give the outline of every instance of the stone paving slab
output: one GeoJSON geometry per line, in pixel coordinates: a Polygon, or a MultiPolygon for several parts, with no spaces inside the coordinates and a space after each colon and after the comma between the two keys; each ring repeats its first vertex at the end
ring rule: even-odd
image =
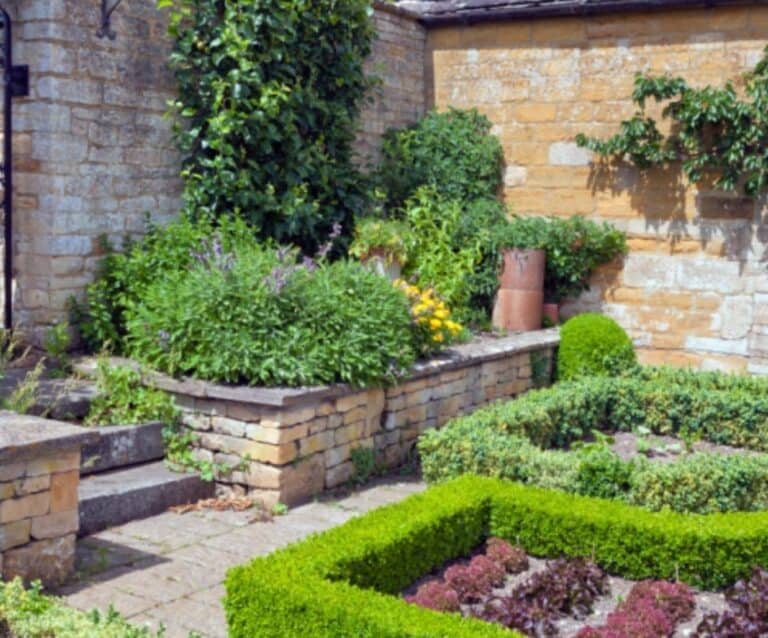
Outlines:
{"type": "Polygon", "coordinates": [[[342,498],[328,498],[296,508],[270,522],[250,522],[252,512],[191,512],[182,515],[169,512],[116,527],[83,539],[78,544],[78,574],[75,581],[58,591],[68,605],[84,610],[96,609],[106,610],[111,604],[133,623],[157,631],[161,625],[166,627],[166,638],[187,638],[192,631],[206,638],[226,638],[227,629],[221,600],[224,594],[223,581],[227,570],[256,556],[264,555],[313,533],[326,530],[377,507],[397,502],[426,488],[423,483],[413,479],[400,478],[380,481],[342,498]]]}

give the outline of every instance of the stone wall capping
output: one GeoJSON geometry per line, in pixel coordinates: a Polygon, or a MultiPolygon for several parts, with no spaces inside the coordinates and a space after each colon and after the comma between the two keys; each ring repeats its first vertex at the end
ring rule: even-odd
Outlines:
{"type": "Polygon", "coordinates": [[[54,455],[65,450],[79,449],[82,445],[94,443],[99,437],[98,433],[89,429],[57,421],[0,410],[0,464],[18,462],[27,459],[54,455]]]}
{"type": "MultiPolygon", "coordinates": [[[[165,391],[178,395],[191,396],[197,399],[223,400],[272,408],[296,407],[367,391],[342,384],[293,388],[276,388],[228,385],[187,378],[176,379],[164,374],[144,371],[147,383],[165,391]]],[[[497,337],[480,336],[465,344],[459,344],[446,350],[430,360],[417,363],[404,382],[431,376],[439,372],[446,372],[481,363],[505,358],[512,352],[523,354],[544,348],[556,347],[559,342],[559,329],[550,329],[497,337]]],[[[87,357],[75,362],[75,370],[85,374],[94,374],[93,357],[87,357]]],[[[139,364],[126,358],[114,357],[108,360],[111,365],[126,365],[139,369],[139,364]]]]}

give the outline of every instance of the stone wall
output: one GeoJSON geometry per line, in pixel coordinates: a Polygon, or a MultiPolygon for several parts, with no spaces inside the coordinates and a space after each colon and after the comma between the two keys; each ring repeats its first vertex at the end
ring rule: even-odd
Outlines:
{"type": "Polygon", "coordinates": [[[417,366],[412,375],[397,385],[386,389],[351,390],[346,385],[292,390],[222,386],[193,380],[180,381],[154,374],[151,383],[172,393],[183,410],[183,423],[195,433],[198,459],[228,468],[218,472],[217,482],[226,488],[255,495],[270,505],[280,501],[290,505],[350,480],[355,470],[353,459],[354,450],[371,449],[380,465],[393,468],[407,459],[419,434],[497,399],[511,398],[530,389],[536,384],[546,384],[551,376],[553,351],[559,341],[558,332],[551,329],[499,339],[483,339],[451,349],[446,355],[417,366]]]}
{"type": "Polygon", "coordinates": [[[602,168],[572,142],[578,132],[607,136],[615,132],[621,120],[634,113],[630,98],[636,71],[682,75],[694,86],[719,85],[756,65],[768,40],[768,6],[738,7],[502,22],[430,29],[428,36],[428,101],[438,107],[477,107],[491,119],[504,147],[506,164],[504,196],[511,211],[525,214],[581,215],[609,221],[629,233],[631,252],[623,265],[611,265],[596,278],[594,290],[566,309],[568,313],[598,308],[618,319],[632,334],[646,361],[768,373],[768,278],[765,265],[768,224],[763,204],[703,187],[687,187],[678,168],[641,173],[629,165],[602,168]]]}
{"type": "MultiPolygon", "coordinates": [[[[122,3],[112,16],[116,40],[100,39],[96,35],[100,22],[100,2],[76,0],[10,0],[4,4],[14,18],[16,63],[30,65],[31,95],[15,101],[15,321],[30,337],[38,339],[45,327],[65,318],[67,298],[79,294],[92,278],[103,252],[98,238],[104,234],[118,247],[126,235],[136,236],[144,230],[145,212],[160,222],[178,213],[180,202],[179,158],[172,145],[169,120],[164,117],[167,101],[174,95],[174,81],[166,63],[170,47],[164,14],[156,9],[156,0],[134,0],[122,3]]],[[[364,161],[376,160],[381,133],[392,126],[402,126],[415,120],[424,110],[424,57],[426,33],[412,17],[383,2],[374,15],[379,35],[368,67],[382,79],[361,122],[359,150],[364,161]]]]}
{"type": "Polygon", "coordinates": [[[374,163],[378,160],[381,136],[389,129],[402,127],[415,122],[424,114],[426,104],[425,83],[426,29],[419,24],[414,15],[398,9],[391,4],[376,1],[375,6],[374,21],[378,37],[373,46],[373,52],[366,66],[368,72],[380,79],[371,95],[372,101],[361,113],[357,150],[363,163],[374,163]]]}
{"type": "Polygon", "coordinates": [[[92,437],[82,429],[63,423],[18,415],[10,412],[0,412],[0,576],[6,581],[18,576],[28,582],[39,579],[47,586],[61,585],[74,571],[75,540],[79,525],[78,502],[78,490],[80,471],[80,449],[83,442],[92,437]]]}
{"type": "Polygon", "coordinates": [[[167,101],[173,94],[173,80],[165,64],[169,50],[163,14],[155,9],[155,0],[134,0],[122,3],[113,16],[113,27],[118,37],[113,41],[95,36],[100,23],[100,3],[77,0],[11,0],[5,4],[15,22],[15,63],[30,65],[30,98],[15,100],[15,272],[16,276],[15,319],[29,333],[64,318],[67,297],[80,293],[92,277],[102,252],[98,237],[105,235],[118,246],[126,234],[136,235],[143,230],[145,212],[162,221],[177,212],[179,203],[179,160],[171,144],[169,122],[163,117],[167,101]]]}

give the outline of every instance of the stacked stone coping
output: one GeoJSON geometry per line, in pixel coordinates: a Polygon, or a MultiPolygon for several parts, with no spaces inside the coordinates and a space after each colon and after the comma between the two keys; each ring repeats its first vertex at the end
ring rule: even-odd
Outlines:
{"type": "Polygon", "coordinates": [[[549,378],[553,353],[559,341],[558,330],[544,330],[500,338],[484,337],[456,347],[431,360],[418,364],[409,377],[388,388],[354,389],[344,385],[284,389],[220,385],[192,379],[178,380],[152,373],[147,382],[172,393],[183,411],[182,423],[196,433],[196,458],[230,469],[217,472],[217,483],[226,489],[257,496],[270,505],[279,502],[293,504],[347,482],[354,474],[353,452],[359,449],[372,449],[380,465],[395,467],[408,457],[418,436],[428,429],[442,426],[450,419],[495,400],[513,397],[530,389],[536,384],[537,368],[549,378]]]}
{"type": "Polygon", "coordinates": [[[78,507],[78,490],[81,446],[94,438],[97,434],[65,423],[3,411],[0,414],[0,572],[5,581],[18,576],[28,582],[40,579],[46,587],[60,585],[72,574],[74,567],[76,534],[79,526],[78,507]]]}

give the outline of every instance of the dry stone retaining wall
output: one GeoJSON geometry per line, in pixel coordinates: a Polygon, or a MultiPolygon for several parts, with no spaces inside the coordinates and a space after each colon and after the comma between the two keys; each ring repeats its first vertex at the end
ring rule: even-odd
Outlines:
{"type": "Polygon", "coordinates": [[[81,429],[67,424],[0,411],[0,574],[5,581],[18,576],[28,582],[39,579],[47,586],[61,585],[74,570],[75,540],[79,525],[78,496],[81,445],[92,436],[81,429]]]}
{"type": "Polygon", "coordinates": [[[548,330],[496,339],[483,339],[454,348],[450,355],[418,366],[410,377],[387,389],[352,390],[344,386],[288,390],[221,386],[192,380],[180,381],[158,376],[152,383],[172,393],[183,410],[183,423],[195,432],[198,459],[227,466],[231,471],[219,473],[219,484],[257,495],[269,503],[294,503],[348,481],[354,474],[353,450],[372,449],[379,463],[392,468],[407,459],[418,436],[426,430],[444,425],[449,419],[495,400],[513,397],[550,378],[553,352],[559,340],[557,331],[548,330]]]}

